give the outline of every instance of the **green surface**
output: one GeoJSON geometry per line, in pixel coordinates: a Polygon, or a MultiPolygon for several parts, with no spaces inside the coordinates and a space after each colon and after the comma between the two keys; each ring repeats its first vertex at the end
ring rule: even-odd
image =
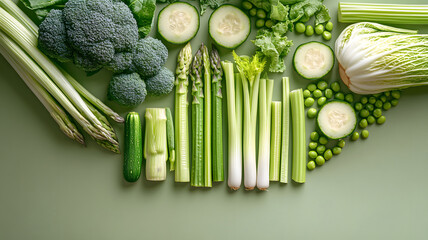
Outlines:
{"type": "MultiPolygon", "coordinates": [[[[0,104],[1,108],[0,129],[1,134],[0,147],[0,239],[131,239],[281,239],[426,239],[428,216],[428,165],[426,141],[428,135],[427,116],[428,87],[413,88],[403,91],[399,105],[386,112],[387,121],[382,126],[372,125],[368,127],[371,136],[366,140],[348,141],[341,154],[334,157],[321,167],[307,173],[305,185],[272,183],[268,192],[246,192],[242,189],[237,192],[228,191],[226,182],[215,184],[212,189],[193,189],[187,184],[173,183],[174,175],[168,172],[167,182],[153,183],[145,181],[145,173],[136,184],[125,183],[122,174],[122,156],[108,152],[99,147],[87,136],[87,147],[81,146],[67,138],[10,66],[0,56],[0,104]]],[[[68,69],[91,91],[105,101],[110,72],[104,71],[90,77],[68,65],[68,69]]],[[[290,76],[290,89],[307,86],[308,80],[301,79],[292,69],[291,62],[293,51],[302,42],[316,40],[323,41],[319,34],[311,37],[289,33],[289,38],[296,41],[287,60],[286,75],[290,76]]],[[[128,111],[135,110],[142,115],[146,107],[173,107],[173,93],[165,97],[149,97],[144,104],[135,109],[123,109],[110,102],[107,103],[124,116],[128,111]]],[[[208,11],[203,17],[199,34],[191,41],[194,53],[202,41],[210,43],[207,32],[208,11]]],[[[334,40],[345,25],[336,23],[336,1],[326,1],[332,15],[335,28],[332,33],[334,40]]],[[[169,45],[170,55],[167,66],[174,70],[179,47],[169,45]]],[[[275,80],[274,100],[281,100],[281,75],[271,75],[275,80]]],[[[237,49],[238,54],[250,54],[254,49],[249,41],[237,49]]],[[[115,124],[116,129],[123,148],[123,126],[115,124]]],[[[307,138],[313,130],[314,120],[307,120],[307,138]]],[[[222,59],[231,59],[231,53],[221,48],[222,59]]],[[[328,76],[329,80],[338,79],[336,63],[333,73],[328,76]]],[[[428,33],[428,27],[413,26],[420,29],[422,33],[428,33]]],[[[412,0],[413,3],[427,3],[423,0],[412,0]]],[[[326,44],[335,45],[333,39],[326,44]]],[[[397,4],[400,0],[388,0],[397,4]]],[[[227,148],[227,137],[223,144],[227,148]]]]}

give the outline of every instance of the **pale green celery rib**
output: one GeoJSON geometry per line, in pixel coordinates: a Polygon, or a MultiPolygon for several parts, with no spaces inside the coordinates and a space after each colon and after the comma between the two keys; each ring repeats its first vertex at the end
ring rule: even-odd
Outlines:
{"type": "Polygon", "coordinates": [[[289,156],[288,158],[289,152],[289,134],[290,108],[289,85],[289,77],[283,77],[282,82],[282,125],[281,156],[280,179],[280,183],[288,183],[288,174],[289,156]]]}
{"type": "Polygon", "coordinates": [[[304,114],[303,93],[302,89],[298,89],[290,92],[291,111],[293,135],[293,148],[292,171],[292,178],[295,182],[300,183],[305,183],[306,167],[306,163],[305,128],[305,118],[304,114]]]}
{"type": "Polygon", "coordinates": [[[282,117],[282,103],[279,101],[273,101],[271,105],[272,110],[271,133],[271,142],[270,155],[269,178],[270,181],[279,181],[280,177],[280,166],[281,144],[281,135],[282,121],[281,123],[282,117]]]}
{"type": "Polygon", "coordinates": [[[22,24],[32,33],[36,36],[38,35],[38,27],[22,10],[18,7],[16,3],[10,0],[1,0],[0,3],[0,7],[4,8],[5,10],[22,24]]]}

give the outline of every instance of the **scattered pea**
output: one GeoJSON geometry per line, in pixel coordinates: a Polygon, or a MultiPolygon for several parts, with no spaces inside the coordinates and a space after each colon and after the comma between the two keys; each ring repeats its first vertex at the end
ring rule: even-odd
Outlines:
{"type": "Polygon", "coordinates": [[[307,89],[306,88],[303,92],[303,97],[306,98],[310,97],[311,96],[311,92],[307,89]]]}
{"type": "Polygon", "coordinates": [[[263,19],[258,19],[255,24],[257,28],[261,28],[264,27],[265,23],[265,20],[263,19]]]}
{"type": "Polygon", "coordinates": [[[326,137],[322,136],[320,137],[318,142],[323,145],[326,145],[328,143],[328,139],[326,137]]]}
{"type": "Polygon", "coordinates": [[[383,104],[384,103],[380,100],[377,100],[375,103],[375,107],[378,108],[382,108],[383,104]]]}
{"type": "Polygon", "coordinates": [[[312,36],[314,34],[314,30],[312,26],[311,25],[307,25],[309,26],[306,26],[305,35],[308,36],[312,36]]]}
{"type": "Polygon", "coordinates": [[[314,89],[313,95],[315,98],[319,98],[322,97],[322,93],[321,90],[317,89],[315,91],[314,89]]]}
{"type": "Polygon", "coordinates": [[[298,22],[300,23],[295,24],[295,28],[297,33],[304,33],[306,31],[306,27],[305,24],[298,22]]]}
{"type": "Polygon", "coordinates": [[[256,14],[258,18],[263,19],[267,18],[266,17],[266,12],[262,9],[258,9],[257,12],[257,14],[256,14]]]}
{"type": "Polygon", "coordinates": [[[313,83],[312,83],[308,85],[307,88],[310,92],[312,92],[316,90],[317,90],[317,86],[313,83]]]}
{"type": "Polygon", "coordinates": [[[315,159],[318,155],[316,151],[309,151],[308,154],[309,157],[313,159],[315,159]]]}
{"type": "Polygon", "coordinates": [[[247,1],[243,1],[242,4],[242,5],[245,10],[249,10],[252,9],[253,5],[251,3],[247,1]]]}
{"type": "Polygon", "coordinates": [[[250,17],[251,16],[253,17],[256,16],[257,12],[257,9],[255,8],[253,8],[249,10],[250,17]]]}
{"type": "Polygon", "coordinates": [[[360,120],[359,125],[360,128],[365,128],[368,126],[368,122],[367,119],[364,118],[360,120]]]}
{"type": "Polygon", "coordinates": [[[313,150],[315,150],[317,147],[318,143],[316,142],[310,142],[309,144],[309,148],[313,150]]]}
{"type": "Polygon", "coordinates": [[[315,160],[316,164],[320,166],[324,164],[325,162],[325,160],[323,156],[317,156],[315,160]]]}
{"type": "Polygon", "coordinates": [[[321,155],[322,154],[325,152],[326,148],[324,145],[318,145],[316,149],[316,152],[321,155]]]}
{"type": "Polygon", "coordinates": [[[322,91],[326,89],[328,87],[328,83],[325,81],[319,81],[317,84],[318,89],[322,90],[322,91]]]}
{"type": "Polygon", "coordinates": [[[401,95],[400,91],[394,90],[395,91],[391,91],[391,96],[396,99],[398,99],[402,96],[401,95]]]}
{"type": "Polygon", "coordinates": [[[376,108],[373,112],[373,116],[377,118],[381,117],[382,115],[382,110],[378,108],[376,108]]]}
{"type": "Polygon", "coordinates": [[[314,104],[315,100],[311,97],[309,97],[305,99],[304,103],[305,107],[310,107],[314,104]]]}
{"type": "Polygon", "coordinates": [[[322,34],[323,39],[328,41],[329,40],[333,37],[332,36],[330,32],[328,31],[323,31],[322,34]]]}
{"type": "Polygon", "coordinates": [[[354,141],[358,140],[359,138],[359,133],[358,132],[354,132],[351,136],[351,140],[354,141]]]}
{"type": "Polygon", "coordinates": [[[317,35],[321,35],[324,31],[324,26],[322,24],[318,24],[315,28],[315,32],[317,35]]]}
{"type": "Polygon", "coordinates": [[[368,98],[366,97],[362,97],[360,101],[361,101],[362,104],[367,104],[368,102],[368,98]]]}
{"type": "Polygon", "coordinates": [[[311,119],[315,118],[317,115],[317,109],[313,108],[309,108],[307,112],[307,117],[311,119]]]}
{"type": "Polygon", "coordinates": [[[368,101],[370,104],[375,104],[376,100],[376,98],[372,96],[372,97],[369,98],[368,101]]]}
{"type": "Polygon", "coordinates": [[[338,92],[335,94],[335,98],[340,100],[344,100],[345,98],[344,94],[340,92],[338,92]]]}
{"type": "Polygon", "coordinates": [[[370,123],[370,125],[376,122],[376,120],[374,116],[371,115],[367,117],[367,121],[369,125],[370,123]]]}
{"type": "Polygon", "coordinates": [[[365,107],[368,111],[372,112],[374,109],[374,105],[369,103],[368,104],[367,103],[365,107]]]}
{"type": "Polygon", "coordinates": [[[369,131],[367,130],[363,130],[361,133],[361,137],[364,139],[368,138],[369,136],[369,131]]]}
{"type": "Polygon", "coordinates": [[[345,100],[350,103],[352,103],[354,100],[354,98],[352,94],[350,93],[345,95],[345,100]]]}
{"type": "Polygon", "coordinates": [[[391,101],[391,105],[395,107],[396,106],[397,106],[399,101],[397,100],[399,99],[394,99],[392,100],[391,101]]]}
{"type": "Polygon", "coordinates": [[[363,105],[362,104],[358,102],[358,103],[355,104],[354,109],[357,111],[361,111],[363,107],[363,105]]]}
{"type": "Polygon", "coordinates": [[[385,110],[389,110],[391,107],[391,103],[389,102],[385,102],[383,105],[383,109],[385,110]]]}
{"type": "Polygon", "coordinates": [[[342,149],[342,148],[335,146],[337,147],[333,147],[333,151],[332,149],[334,155],[337,155],[341,153],[342,149]]]}
{"type": "Polygon", "coordinates": [[[320,97],[317,102],[318,106],[320,106],[320,107],[324,105],[326,103],[327,99],[326,97],[320,97]]]}
{"type": "Polygon", "coordinates": [[[330,160],[333,156],[332,150],[331,149],[327,149],[324,153],[324,155],[323,155],[325,160],[330,160]]]}
{"type": "Polygon", "coordinates": [[[385,123],[386,119],[385,116],[381,116],[376,120],[377,124],[381,124],[385,123]]]}
{"type": "Polygon", "coordinates": [[[361,116],[359,117],[366,118],[370,115],[368,114],[370,114],[368,110],[366,109],[362,109],[359,114],[361,116]]]}
{"type": "Polygon", "coordinates": [[[314,133],[313,131],[310,135],[310,139],[313,141],[318,141],[319,137],[319,133],[314,131],[314,133]]]}
{"type": "Polygon", "coordinates": [[[265,21],[265,26],[268,28],[272,28],[273,24],[273,21],[269,19],[265,21]]]}
{"type": "Polygon", "coordinates": [[[314,170],[316,167],[315,161],[312,160],[308,162],[307,165],[308,170],[314,170]]]}
{"type": "Polygon", "coordinates": [[[332,22],[328,22],[325,26],[325,29],[328,31],[332,31],[333,29],[333,23],[332,22]]]}
{"type": "Polygon", "coordinates": [[[331,89],[327,88],[324,92],[324,96],[329,99],[333,97],[333,91],[331,89]]]}
{"type": "Polygon", "coordinates": [[[337,144],[338,147],[344,148],[345,146],[345,141],[343,140],[339,140],[337,144]]]}
{"type": "Polygon", "coordinates": [[[387,100],[387,97],[384,95],[383,94],[380,98],[380,99],[384,104],[387,100]]]}
{"type": "Polygon", "coordinates": [[[391,93],[390,91],[386,91],[388,92],[384,92],[384,95],[387,97],[389,97],[391,93]]]}
{"type": "Polygon", "coordinates": [[[340,86],[339,82],[336,81],[332,83],[331,84],[330,86],[331,88],[334,92],[339,92],[340,90],[340,86]]]}

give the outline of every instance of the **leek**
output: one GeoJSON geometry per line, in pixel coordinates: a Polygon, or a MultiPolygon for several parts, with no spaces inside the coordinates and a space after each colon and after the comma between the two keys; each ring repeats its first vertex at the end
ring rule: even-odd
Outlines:
{"type": "Polygon", "coordinates": [[[293,139],[293,147],[292,170],[292,178],[295,182],[300,183],[305,183],[306,167],[306,148],[305,137],[306,139],[305,130],[305,121],[303,93],[302,89],[298,89],[290,92],[291,115],[292,119],[293,139]]]}
{"type": "Polygon", "coordinates": [[[283,85],[282,92],[282,127],[281,154],[280,183],[288,183],[288,173],[289,157],[288,159],[289,153],[289,120],[290,116],[289,115],[290,109],[289,86],[289,77],[283,77],[282,82],[282,87],[283,85]]]}
{"type": "Polygon", "coordinates": [[[271,125],[271,139],[270,154],[269,181],[280,181],[280,167],[281,145],[281,133],[282,135],[281,129],[282,125],[281,118],[282,117],[281,113],[282,103],[278,101],[273,101],[271,105],[272,110],[271,125]]]}

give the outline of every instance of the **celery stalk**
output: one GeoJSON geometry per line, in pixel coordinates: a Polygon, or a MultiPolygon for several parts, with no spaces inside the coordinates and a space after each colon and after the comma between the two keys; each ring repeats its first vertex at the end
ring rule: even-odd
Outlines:
{"type": "Polygon", "coordinates": [[[170,171],[174,171],[175,169],[175,152],[174,133],[174,127],[172,114],[170,108],[166,108],[167,124],[167,135],[168,155],[168,159],[170,163],[170,171]]]}
{"type": "Polygon", "coordinates": [[[289,161],[288,157],[289,153],[289,128],[290,108],[289,85],[289,77],[283,77],[282,82],[282,87],[283,85],[282,91],[282,125],[281,156],[280,179],[280,183],[288,183],[288,169],[289,161]]]}
{"type": "Polygon", "coordinates": [[[211,101],[211,66],[209,56],[208,48],[202,43],[201,47],[204,73],[204,183],[205,187],[212,187],[212,158],[211,133],[212,129],[211,128],[212,115],[211,106],[212,102],[211,101]]]}
{"type": "Polygon", "coordinates": [[[270,159],[269,178],[270,181],[279,181],[280,177],[280,165],[281,145],[281,134],[282,134],[281,130],[282,124],[281,120],[282,115],[281,114],[282,103],[278,101],[273,101],[271,105],[272,110],[271,133],[270,159]]]}
{"type": "Polygon", "coordinates": [[[300,183],[305,183],[306,167],[306,159],[305,126],[305,121],[303,93],[302,89],[298,89],[290,92],[291,113],[293,128],[293,148],[292,171],[292,178],[295,182],[300,183]]]}

